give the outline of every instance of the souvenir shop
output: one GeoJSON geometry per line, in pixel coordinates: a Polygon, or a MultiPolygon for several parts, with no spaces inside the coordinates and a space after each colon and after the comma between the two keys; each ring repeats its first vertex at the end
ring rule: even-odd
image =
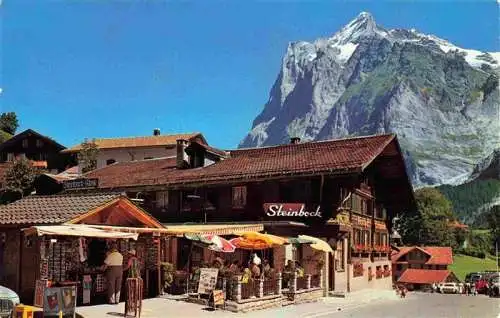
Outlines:
{"type": "MultiPolygon", "coordinates": [[[[132,250],[140,262],[140,275],[144,282],[144,298],[157,296],[161,291],[160,263],[165,259],[165,241],[169,238],[159,229],[135,228],[137,229],[106,226],[74,225],[60,225],[58,226],[35,226],[25,230],[25,235],[30,238],[39,251],[39,257],[37,261],[39,270],[35,285],[34,306],[43,306],[43,291],[45,287],[56,286],[76,286],[77,294],[77,305],[83,305],[105,303],[108,286],[103,265],[107,253],[110,249],[111,245],[115,245],[123,258],[123,263],[127,264],[132,250]]],[[[122,290],[125,290],[125,279],[127,275],[125,271],[122,281],[122,290]]],[[[122,293],[121,302],[126,294],[122,293]]]]}

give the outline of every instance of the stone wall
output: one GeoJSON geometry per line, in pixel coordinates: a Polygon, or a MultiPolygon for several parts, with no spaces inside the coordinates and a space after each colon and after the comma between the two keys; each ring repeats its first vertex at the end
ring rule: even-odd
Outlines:
{"type": "Polygon", "coordinates": [[[297,304],[309,302],[313,302],[317,301],[323,297],[323,290],[320,288],[317,289],[301,292],[296,293],[293,300],[295,304],[297,304]]]}
{"type": "Polygon", "coordinates": [[[276,307],[281,307],[285,299],[281,296],[269,296],[271,297],[266,297],[239,302],[227,301],[226,306],[226,310],[234,312],[246,312],[264,309],[276,307]]]}

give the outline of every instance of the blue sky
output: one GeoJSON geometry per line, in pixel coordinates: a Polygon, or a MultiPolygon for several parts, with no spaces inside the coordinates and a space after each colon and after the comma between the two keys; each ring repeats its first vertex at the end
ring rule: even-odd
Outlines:
{"type": "Polygon", "coordinates": [[[413,2],[401,0],[393,2],[371,1],[202,1],[62,1],[26,1],[6,0],[0,8],[2,36],[0,86],[4,90],[0,98],[0,111],[16,111],[21,122],[21,129],[32,128],[68,146],[81,142],[82,138],[149,135],[156,126],[164,133],[202,131],[212,145],[223,148],[234,148],[250,129],[254,117],[261,111],[279,71],[281,60],[289,41],[310,40],[331,35],[362,11],[370,11],[378,23],[387,28],[401,27],[412,28],[444,38],[462,47],[490,51],[499,51],[499,14],[497,1],[448,1],[442,0],[413,2]]]}

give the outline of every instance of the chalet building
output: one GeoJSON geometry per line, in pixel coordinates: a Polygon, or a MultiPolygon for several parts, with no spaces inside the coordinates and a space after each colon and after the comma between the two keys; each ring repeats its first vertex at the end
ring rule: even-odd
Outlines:
{"type": "MultiPolygon", "coordinates": [[[[389,237],[393,216],[404,211],[413,211],[415,207],[412,187],[408,178],[399,144],[395,135],[378,135],[345,139],[302,143],[296,137],[290,144],[270,147],[224,151],[216,149],[199,140],[177,139],[174,155],[161,158],[129,162],[118,162],[83,175],[88,179],[97,179],[97,190],[114,190],[125,191],[131,199],[142,200],[144,208],[163,223],[194,222],[198,223],[251,222],[261,222],[268,233],[289,237],[306,234],[322,238],[337,251],[327,260],[324,278],[331,291],[342,292],[359,290],[365,288],[392,288],[389,237]]],[[[307,260],[310,255],[301,255],[303,249],[290,247],[281,247],[274,250],[273,260],[275,268],[282,268],[287,259],[307,260]]],[[[170,261],[177,263],[178,255],[174,252],[170,261]]]]}
{"type": "MultiPolygon", "coordinates": [[[[75,248],[74,244],[62,237],[73,234],[67,232],[76,232],[68,225],[83,224],[103,225],[119,227],[147,228],[151,231],[155,229],[163,229],[162,225],[120,193],[107,192],[105,193],[45,195],[32,195],[7,205],[0,205],[0,285],[10,288],[18,293],[24,303],[32,303],[36,279],[48,278],[54,281],[63,282],[68,280],[81,281],[81,273],[76,273],[80,262],[78,256],[78,243],[75,248]],[[46,248],[47,240],[38,240],[36,245],[32,237],[26,236],[22,230],[34,226],[49,226],[63,225],[64,233],[58,233],[59,228],[49,227],[48,233],[53,235],[60,234],[56,244],[46,248]]],[[[99,269],[104,259],[105,245],[103,241],[95,240],[89,247],[89,260],[86,264],[92,268],[85,268],[87,274],[92,274],[94,280],[104,277],[104,273],[99,269]]],[[[142,245],[143,254],[155,249],[150,239],[144,238],[142,245]]],[[[143,270],[143,277],[149,277],[146,271],[151,270],[151,266],[146,266],[143,270]]],[[[124,256],[128,249],[124,246],[124,256]]],[[[154,262],[149,262],[154,269],[154,262]]],[[[85,236],[83,231],[79,236],[85,236]]],[[[152,283],[157,280],[151,279],[152,283]]]]}
{"type": "Polygon", "coordinates": [[[457,281],[455,275],[447,267],[453,263],[452,247],[440,247],[430,246],[420,247],[416,246],[408,247],[402,246],[395,249],[391,257],[393,270],[393,278],[394,282],[400,283],[408,285],[413,289],[417,289],[437,283],[457,281]]]}
{"type": "Polygon", "coordinates": [[[31,161],[34,166],[38,168],[45,169],[53,173],[58,173],[65,169],[68,164],[70,164],[69,158],[60,155],[59,152],[66,148],[47,136],[42,135],[32,129],[28,129],[12,137],[6,141],[0,144],[0,165],[7,166],[17,158],[25,158],[31,161]]]}
{"type": "MultiPolygon", "coordinates": [[[[180,139],[188,141],[196,141],[202,144],[208,144],[202,134],[198,133],[167,135],[161,135],[159,129],[155,129],[152,136],[117,138],[107,138],[95,139],[94,141],[98,149],[97,168],[101,168],[117,162],[124,162],[144,160],[172,156],[176,156],[176,141],[180,139]]],[[[62,153],[71,154],[75,157],[82,148],[81,143],[68,149],[63,150],[62,153]]]]}

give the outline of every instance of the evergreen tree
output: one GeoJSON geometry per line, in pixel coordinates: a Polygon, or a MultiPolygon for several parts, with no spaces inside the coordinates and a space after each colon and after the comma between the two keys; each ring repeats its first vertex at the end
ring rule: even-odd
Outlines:
{"type": "Polygon", "coordinates": [[[16,113],[12,112],[8,112],[6,113],[2,113],[0,116],[0,130],[1,130],[8,133],[12,135],[14,135],[19,125],[16,113]]]}
{"type": "Polygon", "coordinates": [[[493,244],[498,243],[500,246],[500,206],[498,205],[493,207],[492,207],[490,211],[487,215],[487,220],[489,227],[490,227],[493,241],[493,244]]]}
{"type": "Polygon", "coordinates": [[[82,173],[86,173],[93,170],[97,169],[97,159],[99,150],[94,140],[89,142],[86,138],[81,145],[82,149],[80,151],[78,155],[78,161],[82,168],[82,173]]]}

